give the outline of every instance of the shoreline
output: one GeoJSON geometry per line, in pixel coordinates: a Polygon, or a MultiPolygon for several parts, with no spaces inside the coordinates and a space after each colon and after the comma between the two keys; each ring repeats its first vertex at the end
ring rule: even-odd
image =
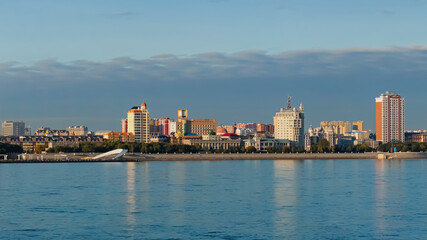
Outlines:
{"type": "Polygon", "coordinates": [[[0,164],[3,163],[55,163],[78,162],[136,162],[159,161],[231,161],[254,160],[325,160],[348,159],[427,159],[427,152],[403,152],[393,153],[370,152],[366,153],[216,153],[202,154],[204,153],[168,154],[151,154],[129,153],[119,159],[106,158],[93,160],[91,158],[99,154],[68,153],[70,154],[26,154],[23,159],[16,159],[0,160],[0,164]]]}

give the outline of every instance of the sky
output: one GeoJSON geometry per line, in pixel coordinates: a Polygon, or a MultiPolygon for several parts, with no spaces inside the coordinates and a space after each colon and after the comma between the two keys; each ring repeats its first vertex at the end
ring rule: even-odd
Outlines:
{"type": "Polygon", "coordinates": [[[63,129],[70,125],[85,125],[94,130],[120,130],[120,121],[131,107],[146,101],[152,117],[176,117],[176,109],[187,108],[191,118],[217,118],[219,123],[228,125],[237,122],[272,123],[274,114],[285,105],[287,96],[292,96],[293,105],[305,104],[306,126],[319,126],[320,121],[341,120],[364,120],[368,129],[375,126],[374,98],[386,91],[395,91],[406,98],[406,129],[427,129],[427,93],[427,27],[427,0],[279,0],[154,0],[150,1],[130,0],[113,1],[109,0],[75,1],[49,0],[5,0],[0,2],[0,120],[23,120],[35,130],[39,125],[63,129]]]}

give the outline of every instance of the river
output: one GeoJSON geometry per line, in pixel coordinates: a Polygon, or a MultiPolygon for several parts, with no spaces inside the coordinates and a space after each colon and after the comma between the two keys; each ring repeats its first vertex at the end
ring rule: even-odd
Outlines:
{"type": "Polygon", "coordinates": [[[391,160],[350,160],[341,160],[183,161],[174,161],[126,163],[51,163],[29,164],[0,164],[0,239],[226,239],[427,239],[427,159],[391,160]]]}

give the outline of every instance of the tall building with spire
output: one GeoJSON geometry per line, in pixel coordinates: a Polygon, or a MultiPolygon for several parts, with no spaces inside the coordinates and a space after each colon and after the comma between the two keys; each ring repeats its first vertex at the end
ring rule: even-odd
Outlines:
{"type": "Polygon", "coordinates": [[[388,91],[385,93],[380,95],[380,97],[375,98],[376,104],[376,140],[385,143],[396,141],[404,142],[405,138],[404,134],[405,126],[405,112],[404,108],[405,104],[405,99],[403,98],[395,92],[388,91]]]}
{"type": "Polygon", "coordinates": [[[150,115],[147,109],[147,107],[146,102],[142,103],[140,107],[136,106],[131,108],[132,109],[128,111],[127,116],[127,132],[129,133],[133,133],[135,138],[136,143],[137,142],[149,142],[150,138],[150,115]]]}
{"type": "Polygon", "coordinates": [[[276,114],[274,117],[274,137],[277,139],[286,139],[291,141],[294,146],[299,147],[304,147],[304,108],[302,103],[298,109],[294,107],[293,109],[291,106],[291,99],[292,98],[288,97],[288,104],[286,109],[282,108],[276,114]]]}

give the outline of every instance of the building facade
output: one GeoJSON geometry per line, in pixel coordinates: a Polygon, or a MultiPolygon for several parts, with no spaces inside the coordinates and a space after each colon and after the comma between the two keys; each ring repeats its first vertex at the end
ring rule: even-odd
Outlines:
{"type": "Polygon", "coordinates": [[[146,103],[142,103],[140,107],[134,107],[130,110],[129,110],[127,114],[128,128],[128,132],[134,134],[135,142],[149,142],[150,138],[150,115],[147,109],[146,103]]]}
{"type": "Polygon", "coordinates": [[[320,125],[322,126],[320,127],[326,131],[332,130],[335,134],[342,134],[346,133],[351,132],[351,125],[349,121],[322,121],[320,125]]]}
{"type": "Polygon", "coordinates": [[[87,136],[88,134],[88,128],[85,126],[69,126],[67,129],[68,132],[70,136],[87,136]]]}
{"type": "Polygon", "coordinates": [[[122,119],[121,122],[121,132],[126,133],[128,132],[128,123],[127,119],[122,119]]]}
{"type": "Polygon", "coordinates": [[[405,129],[405,112],[404,108],[405,104],[405,99],[400,96],[394,92],[388,91],[385,93],[380,95],[379,97],[375,98],[376,104],[376,140],[381,142],[386,143],[393,141],[405,142],[405,137],[404,133],[405,129]]]}
{"type": "Polygon", "coordinates": [[[365,122],[361,121],[353,121],[353,125],[352,130],[357,131],[361,131],[365,130],[363,128],[363,123],[365,122]]]}
{"type": "Polygon", "coordinates": [[[11,121],[6,121],[2,123],[2,136],[24,136],[25,134],[25,123],[20,121],[19,122],[11,121]]]}
{"type": "Polygon", "coordinates": [[[274,117],[274,135],[275,139],[286,139],[291,141],[292,145],[299,147],[304,147],[304,108],[302,104],[300,105],[299,109],[291,108],[289,100],[287,109],[281,108],[274,117]]]}

